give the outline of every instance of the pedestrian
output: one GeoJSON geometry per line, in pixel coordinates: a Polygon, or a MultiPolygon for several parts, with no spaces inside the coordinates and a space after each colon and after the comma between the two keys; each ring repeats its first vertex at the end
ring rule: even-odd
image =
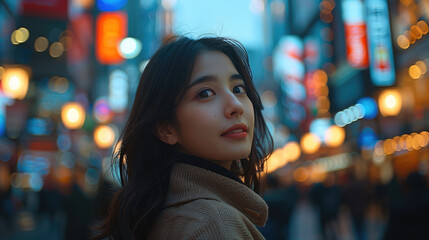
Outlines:
{"type": "Polygon", "coordinates": [[[259,175],[264,169],[264,162],[272,149],[272,140],[262,115],[262,104],[253,83],[246,50],[240,43],[234,40],[220,37],[207,37],[196,39],[182,37],[171,40],[160,48],[149,61],[141,77],[132,108],[127,122],[122,133],[120,148],[115,158],[119,168],[122,188],[114,195],[109,213],[95,239],[263,239],[255,225],[261,226],[265,224],[268,212],[267,205],[259,195],[259,175]]]}

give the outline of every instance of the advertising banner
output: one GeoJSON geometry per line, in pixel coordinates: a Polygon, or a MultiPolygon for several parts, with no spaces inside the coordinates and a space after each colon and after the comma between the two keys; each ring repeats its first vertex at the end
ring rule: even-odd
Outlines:
{"type": "Polygon", "coordinates": [[[342,5],[342,12],[344,24],[347,54],[347,60],[350,65],[355,68],[364,68],[368,67],[368,52],[366,30],[366,26],[364,16],[364,10],[363,3],[359,0],[343,0],[342,5]]]}
{"type": "Polygon", "coordinates": [[[100,13],[97,17],[96,24],[96,56],[98,61],[102,64],[119,64],[123,62],[123,57],[119,54],[118,47],[120,41],[127,36],[128,23],[128,19],[126,14],[120,10],[116,12],[104,12],[100,13]]]}
{"type": "Polygon", "coordinates": [[[371,79],[374,85],[379,86],[392,86],[395,82],[395,71],[392,46],[389,15],[387,0],[366,0],[367,19],[368,31],[368,38],[370,57],[370,67],[371,79]]]}

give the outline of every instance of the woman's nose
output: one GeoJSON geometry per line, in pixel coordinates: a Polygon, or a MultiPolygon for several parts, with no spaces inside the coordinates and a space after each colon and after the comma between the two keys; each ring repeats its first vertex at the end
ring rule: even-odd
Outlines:
{"type": "Polygon", "coordinates": [[[242,115],[244,111],[244,109],[243,105],[236,95],[235,95],[232,93],[229,94],[228,93],[225,102],[225,116],[228,118],[234,117],[237,115],[242,115]]]}

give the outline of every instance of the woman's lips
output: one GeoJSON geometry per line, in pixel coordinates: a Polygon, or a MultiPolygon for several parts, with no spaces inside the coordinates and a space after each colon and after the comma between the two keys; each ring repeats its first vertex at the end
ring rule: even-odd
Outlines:
{"type": "Polygon", "coordinates": [[[237,124],[231,127],[224,132],[221,136],[231,138],[238,139],[245,138],[247,135],[247,125],[243,124],[237,124]]]}
{"type": "Polygon", "coordinates": [[[246,132],[240,131],[242,132],[232,132],[225,134],[221,135],[224,137],[232,138],[237,139],[241,139],[246,137],[247,136],[247,132],[246,132]]]}

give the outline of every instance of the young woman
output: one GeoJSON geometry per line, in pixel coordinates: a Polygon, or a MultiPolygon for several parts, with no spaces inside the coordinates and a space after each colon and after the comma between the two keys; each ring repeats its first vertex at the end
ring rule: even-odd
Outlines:
{"type": "Polygon", "coordinates": [[[253,83],[247,53],[243,46],[235,40],[223,38],[203,38],[195,40],[184,37],[176,39],[161,47],[150,60],[142,74],[130,115],[121,137],[122,142],[119,152],[115,158],[119,167],[122,187],[116,194],[112,201],[108,216],[95,239],[111,238],[116,239],[263,239],[254,225],[264,226],[268,211],[267,206],[259,195],[259,173],[263,171],[264,162],[272,150],[272,140],[261,113],[262,105],[253,83]]]}

